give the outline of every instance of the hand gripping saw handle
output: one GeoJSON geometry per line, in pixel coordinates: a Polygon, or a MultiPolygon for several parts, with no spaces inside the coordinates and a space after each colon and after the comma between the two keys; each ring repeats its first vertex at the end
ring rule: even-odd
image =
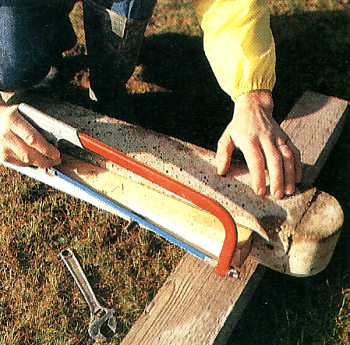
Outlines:
{"type": "MultiPolygon", "coordinates": [[[[215,270],[218,275],[223,276],[230,274],[232,271],[232,266],[236,266],[233,260],[233,255],[237,245],[237,227],[230,213],[220,204],[211,198],[198,192],[195,190],[131,158],[125,154],[81,132],[77,129],[45,114],[27,104],[21,103],[18,109],[21,114],[33,125],[38,129],[44,130],[51,138],[51,141],[57,144],[61,140],[67,141],[83,149],[89,150],[148,180],[153,183],[182,198],[207,211],[219,219],[225,230],[225,237],[215,270]]],[[[178,240],[172,236],[164,236],[164,230],[158,228],[153,224],[145,223],[146,221],[141,217],[132,213],[126,215],[141,225],[144,225],[164,237],[181,246],[178,240]]],[[[106,202],[111,206],[120,208],[120,205],[115,204],[110,200],[90,189],[90,193],[101,201],[106,202]]],[[[54,169],[59,176],[69,182],[76,185],[80,184],[57,170],[54,169]]],[[[202,257],[194,247],[192,252],[196,255],[202,257]]],[[[125,214],[130,212],[124,209],[118,211],[125,214]]],[[[81,185],[80,187],[86,190],[89,188],[81,185]]],[[[188,245],[183,248],[187,249],[188,245]]]]}

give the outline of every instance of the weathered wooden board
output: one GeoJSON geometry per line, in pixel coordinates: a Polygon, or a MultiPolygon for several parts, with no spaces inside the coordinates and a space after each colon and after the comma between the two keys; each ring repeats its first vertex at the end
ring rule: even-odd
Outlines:
{"type": "Polygon", "coordinates": [[[310,187],[321,170],[330,152],[338,138],[343,127],[346,116],[347,101],[311,92],[306,92],[300,100],[295,105],[281,126],[289,135],[293,142],[299,149],[302,155],[303,169],[303,174],[302,185],[310,187]]]}
{"type": "MultiPolygon", "coordinates": [[[[200,260],[190,255],[186,255],[164,285],[124,340],[122,344],[144,345],[189,344],[212,344],[217,343],[218,337],[224,339],[229,335],[224,328],[225,323],[232,317],[237,318],[243,311],[249,298],[246,298],[242,292],[248,295],[252,294],[259,281],[264,270],[262,266],[258,268],[255,261],[250,258],[246,260],[241,272],[241,279],[234,281],[230,278],[221,278],[211,269],[200,260]],[[231,305],[235,306],[234,311],[231,305]]],[[[230,325],[229,329],[234,325],[230,325]]]]}

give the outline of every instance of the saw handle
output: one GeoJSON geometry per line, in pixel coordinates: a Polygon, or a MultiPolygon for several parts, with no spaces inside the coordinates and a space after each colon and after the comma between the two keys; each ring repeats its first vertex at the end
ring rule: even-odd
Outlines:
{"type": "Polygon", "coordinates": [[[131,158],[118,150],[114,149],[83,133],[79,132],[78,135],[83,147],[94,152],[115,163],[161,187],[187,200],[217,217],[221,222],[225,230],[225,237],[224,241],[215,270],[218,275],[223,276],[227,275],[231,268],[231,263],[237,243],[237,229],[234,221],[232,217],[224,207],[211,198],[198,192],[187,186],[182,184],[163,174],[131,158]]]}

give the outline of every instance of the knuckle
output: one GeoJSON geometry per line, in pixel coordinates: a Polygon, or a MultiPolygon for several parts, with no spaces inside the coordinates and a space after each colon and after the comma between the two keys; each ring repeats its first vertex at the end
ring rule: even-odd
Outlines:
{"type": "Polygon", "coordinates": [[[30,132],[25,134],[23,140],[28,146],[35,147],[41,144],[40,143],[39,137],[36,133],[30,132]]]}
{"type": "Polygon", "coordinates": [[[286,147],[285,148],[283,152],[283,157],[286,159],[290,160],[294,159],[294,155],[292,150],[290,148],[286,147]]]}
{"type": "Polygon", "coordinates": [[[32,146],[36,144],[37,144],[38,141],[35,135],[36,134],[31,133],[27,133],[24,137],[23,139],[25,143],[26,143],[30,146],[32,146]]]}
{"type": "Polygon", "coordinates": [[[28,163],[26,164],[30,163],[30,156],[28,152],[23,152],[20,157],[20,160],[24,163],[28,163]]]}
{"type": "Polygon", "coordinates": [[[271,158],[270,157],[272,163],[276,166],[280,166],[282,164],[283,160],[283,156],[279,152],[277,153],[272,155],[271,158]]]}
{"type": "Polygon", "coordinates": [[[259,132],[259,136],[263,141],[274,142],[275,140],[275,134],[272,128],[268,127],[262,127],[264,128],[260,128],[259,132]]]}

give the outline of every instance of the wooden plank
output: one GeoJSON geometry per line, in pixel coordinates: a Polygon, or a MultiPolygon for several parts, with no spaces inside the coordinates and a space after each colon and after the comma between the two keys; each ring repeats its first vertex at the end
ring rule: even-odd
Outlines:
{"type": "MultiPolygon", "coordinates": [[[[284,218],[268,213],[266,219],[260,219],[269,233],[270,239],[269,247],[264,240],[256,240],[253,252],[256,259],[264,265],[284,273],[299,276],[305,276],[319,272],[328,264],[335,246],[343,220],[343,213],[337,201],[325,193],[318,192],[314,188],[292,197],[276,202],[286,214],[284,218]],[[314,209],[319,212],[310,212],[314,209]],[[277,233],[274,229],[279,229],[277,233]]],[[[57,168],[74,180],[84,184],[114,200],[146,218],[152,223],[163,225],[167,232],[193,246],[210,256],[215,266],[225,235],[221,224],[213,215],[173,197],[161,193],[105,169],[70,156],[63,155],[62,164],[57,168]]],[[[239,229],[238,235],[240,252],[243,262],[250,249],[250,232],[239,229]]],[[[65,191],[77,197],[83,198],[79,189],[73,193],[71,190],[65,191]]],[[[269,203],[265,209],[269,211],[269,203]]]]}
{"type": "Polygon", "coordinates": [[[301,152],[303,165],[303,175],[302,184],[310,188],[319,174],[329,154],[341,133],[346,117],[348,102],[334,97],[330,97],[312,92],[306,92],[295,105],[281,126],[301,152]]]}
{"type": "MultiPolygon", "coordinates": [[[[263,270],[262,266],[257,270],[256,262],[248,258],[241,272],[241,279],[234,282],[231,278],[221,278],[210,268],[198,259],[186,254],[176,269],[169,277],[155,298],[147,308],[137,323],[121,344],[143,345],[148,344],[156,345],[173,344],[213,344],[215,340],[232,312],[231,305],[235,303],[235,317],[244,310],[247,299],[242,297],[242,290],[250,294],[254,291],[263,270]],[[217,316],[213,323],[213,315],[217,316]]],[[[221,334],[221,338],[226,338],[228,334],[221,334]]]]}
{"type": "MultiPolygon", "coordinates": [[[[249,301],[251,296],[262,276],[263,270],[250,254],[242,268],[242,276],[240,280],[232,281],[216,277],[205,263],[199,261],[187,254],[165,284],[144,314],[135,324],[123,341],[121,345],[150,344],[225,344],[239,318],[244,307],[249,301]],[[187,293],[195,290],[194,294],[187,293]]],[[[335,142],[334,138],[339,136],[342,123],[348,106],[347,102],[336,98],[324,96],[308,92],[301,100],[303,104],[302,111],[295,111],[302,108],[297,105],[292,111],[287,123],[282,124],[289,136],[297,142],[298,147],[301,151],[303,159],[308,156],[304,172],[307,182],[311,183],[315,180],[325,161],[326,153],[329,153],[335,142]],[[314,150],[312,143],[308,145],[302,143],[309,142],[311,128],[316,138],[321,137],[323,144],[319,145],[317,150],[314,150]],[[311,113],[314,125],[320,122],[321,126],[308,127],[308,117],[311,113]],[[298,131],[288,130],[297,127],[298,131]],[[310,162],[318,166],[313,168],[310,162]],[[317,159],[322,155],[322,159],[317,159]]]]}

